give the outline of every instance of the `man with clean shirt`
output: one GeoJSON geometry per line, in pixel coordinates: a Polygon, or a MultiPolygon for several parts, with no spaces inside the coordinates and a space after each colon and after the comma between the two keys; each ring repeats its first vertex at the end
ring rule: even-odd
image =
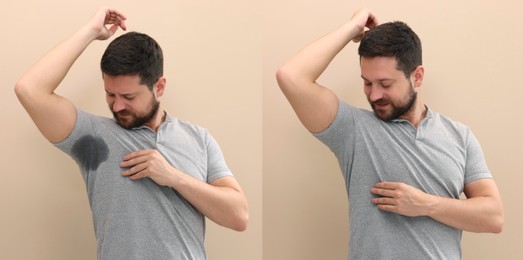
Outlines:
{"type": "Polygon", "coordinates": [[[311,43],[284,64],[277,72],[278,83],[303,125],[335,153],[342,170],[349,198],[350,240],[349,259],[461,259],[461,231],[500,233],[503,225],[503,208],[496,185],[487,166],[479,143],[469,128],[434,111],[424,104],[420,92],[425,71],[421,57],[421,43],[418,37],[404,22],[393,22],[380,25],[374,15],[370,11],[363,9],[356,12],[350,21],[323,37],[311,43]],[[363,82],[363,89],[373,111],[358,109],[339,99],[332,91],[315,82],[338,53],[352,41],[360,42],[359,48],[361,75],[363,82]],[[465,193],[466,199],[460,199],[461,193],[465,193]]]}

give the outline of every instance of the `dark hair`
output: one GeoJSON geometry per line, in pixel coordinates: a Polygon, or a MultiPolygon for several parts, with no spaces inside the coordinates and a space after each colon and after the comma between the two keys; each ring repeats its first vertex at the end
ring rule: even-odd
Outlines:
{"type": "Polygon", "coordinates": [[[146,84],[150,90],[157,81],[163,74],[163,56],[161,48],[155,40],[146,34],[135,32],[129,32],[118,37],[111,42],[103,54],[101,61],[101,69],[103,73],[113,76],[126,75],[139,75],[142,84],[146,84]]]}
{"type": "Polygon", "coordinates": [[[359,46],[358,51],[360,58],[365,57],[370,58],[379,56],[388,57],[395,57],[397,62],[397,69],[403,71],[407,78],[409,77],[411,73],[417,66],[422,65],[422,52],[421,41],[414,31],[406,24],[399,21],[382,24],[366,32],[359,46]]]}

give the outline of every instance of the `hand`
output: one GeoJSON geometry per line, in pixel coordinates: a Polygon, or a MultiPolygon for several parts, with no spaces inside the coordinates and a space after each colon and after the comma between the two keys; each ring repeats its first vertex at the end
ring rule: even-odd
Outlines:
{"type": "Polygon", "coordinates": [[[424,216],[428,215],[428,211],[431,204],[432,195],[425,193],[418,189],[406,184],[397,182],[379,182],[371,189],[371,193],[382,196],[379,198],[374,198],[370,201],[376,205],[381,210],[382,210],[412,217],[419,216],[424,216]]]}
{"type": "Polygon", "coordinates": [[[122,168],[128,167],[130,168],[126,170],[121,174],[128,177],[133,180],[136,180],[148,177],[158,184],[164,186],[172,186],[173,180],[179,171],[175,168],[156,150],[141,150],[128,154],[123,158],[123,162],[119,163],[122,168]]]}
{"type": "Polygon", "coordinates": [[[97,11],[93,17],[90,22],[90,26],[94,29],[97,34],[96,39],[101,40],[105,40],[111,37],[117,30],[119,26],[124,32],[127,28],[125,22],[126,18],[123,14],[116,10],[110,8],[102,7],[97,11]],[[106,25],[111,25],[111,27],[107,28],[106,25]]]}
{"type": "Polygon", "coordinates": [[[363,37],[366,31],[379,25],[377,18],[367,9],[361,9],[356,12],[352,15],[351,21],[360,31],[358,35],[351,40],[356,43],[360,41],[363,37]]]}

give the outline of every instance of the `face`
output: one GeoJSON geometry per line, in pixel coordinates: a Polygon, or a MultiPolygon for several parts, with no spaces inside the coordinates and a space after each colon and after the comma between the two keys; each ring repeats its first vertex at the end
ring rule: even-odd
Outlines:
{"type": "Polygon", "coordinates": [[[394,57],[381,57],[367,58],[361,57],[361,71],[364,82],[364,91],[371,106],[376,116],[382,120],[388,121],[400,118],[405,118],[412,109],[416,101],[417,95],[416,89],[419,85],[414,86],[412,78],[407,78],[404,73],[396,68],[397,62],[394,57]]]}
{"type": "Polygon", "coordinates": [[[106,92],[106,100],[111,111],[117,123],[123,127],[129,129],[147,124],[157,115],[159,108],[159,103],[156,92],[158,87],[154,86],[152,91],[145,85],[140,83],[140,79],[138,75],[128,76],[129,75],[117,76],[110,76],[105,74],[103,78],[106,92]]]}

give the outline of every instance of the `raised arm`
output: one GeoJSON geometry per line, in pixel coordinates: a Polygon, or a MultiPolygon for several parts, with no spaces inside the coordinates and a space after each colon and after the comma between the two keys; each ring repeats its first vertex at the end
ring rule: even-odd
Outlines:
{"type": "Polygon", "coordinates": [[[313,42],[299,52],[282,66],[277,73],[277,80],[280,87],[302,123],[310,132],[319,132],[327,128],[332,122],[336,116],[338,105],[338,99],[332,91],[320,85],[316,81],[334,58],[351,40],[357,42],[361,39],[366,28],[372,28],[378,25],[377,19],[370,11],[363,9],[356,12],[351,19],[351,20],[336,30],[313,42]]]}
{"type": "Polygon", "coordinates": [[[44,56],[23,75],[15,85],[15,91],[18,98],[42,134],[51,142],[58,142],[64,140],[71,132],[74,127],[76,119],[76,109],[73,103],[67,99],[54,93],[55,90],[66,75],[73,64],[76,60],[92,41],[97,40],[103,40],[107,39],[113,35],[119,27],[125,30],[125,16],[113,9],[107,8],[100,8],[88,23],[70,37],[58,45],[44,56]],[[112,25],[108,29],[106,25],[112,25]]]}

